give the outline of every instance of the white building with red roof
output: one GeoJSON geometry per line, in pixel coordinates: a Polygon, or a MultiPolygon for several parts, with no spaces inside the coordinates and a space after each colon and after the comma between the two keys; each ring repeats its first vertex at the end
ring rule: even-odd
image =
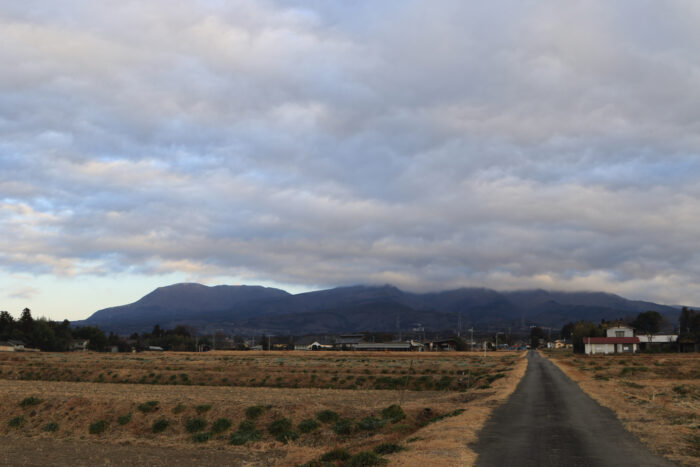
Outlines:
{"type": "Polygon", "coordinates": [[[607,337],[584,337],[583,340],[586,355],[597,354],[633,353],[637,352],[640,341],[639,338],[634,336],[634,332],[632,328],[628,326],[618,325],[607,329],[607,337]]]}

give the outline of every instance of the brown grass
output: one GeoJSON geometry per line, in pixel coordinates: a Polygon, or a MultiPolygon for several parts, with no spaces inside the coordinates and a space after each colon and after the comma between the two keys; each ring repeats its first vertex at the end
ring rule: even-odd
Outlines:
{"type": "Polygon", "coordinates": [[[627,430],[633,433],[654,452],[682,465],[698,465],[700,461],[700,354],[653,354],[584,356],[567,353],[542,352],[589,395],[602,405],[614,411],[627,430]]]}
{"type": "MultiPolygon", "coordinates": [[[[367,450],[383,442],[402,443],[418,456],[468,459],[468,451],[464,446],[492,409],[513,388],[524,372],[525,361],[520,354],[498,353],[485,358],[469,353],[428,354],[272,352],[220,353],[201,354],[176,353],[127,355],[83,354],[19,354],[0,357],[0,434],[19,440],[30,436],[36,439],[128,444],[136,447],[167,447],[191,449],[221,449],[277,465],[293,465],[313,459],[335,447],[342,447],[352,452],[367,450]],[[275,418],[291,418],[296,426],[303,418],[313,418],[318,410],[329,409],[356,423],[366,416],[379,417],[382,408],[399,403],[408,416],[405,420],[388,424],[375,431],[356,430],[351,436],[340,437],[327,425],[288,444],[277,442],[264,428],[275,418]],[[106,383],[45,380],[76,374],[106,381],[111,374],[124,375],[113,379],[141,379],[133,374],[167,372],[189,373],[188,384],[139,384],[132,382],[106,383]],[[326,383],[336,374],[381,378],[408,376],[408,385],[394,389],[326,389],[326,383]],[[256,423],[263,436],[261,440],[241,446],[230,446],[226,439],[245,417],[245,409],[253,404],[267,407],[256,423]],[[218,418],[228,418],[234,423],[231,429],[203,444],[193,444],[184,427],[186,419],[200,416],[209,424],[218,418]],[[230,385],[235,378],[266,375],[293,380],[316,369],[318,387],[251,387],[230,385]],[[423,377],[437,382],[445,376],[452,378],[451,384],[440,391],[425,390],[423,386],[413,386],[411,381],[423,377]],[[89,434],[88,426],[97,420],[105,420],[109,426],[103,434],[89,434]],[[449,413],[458,409],[467,411],[461,415],[444,419],[421,429],[428,419],[449,413]],[[152,433],[153,422],[163,416],[171,423],[162,433],[152,433]],[[151,413],[141,413],[137,405],[152,400],[158,401],[158,409],[151,413]],[[19,427],[8,427],[9,420],[18,416],[24,417],[25,423],[19,427]],[[26,397],[39,398],[39,404],[22,407],[20,403],[26,397]],[[131,420],[123,426],[117,423],[118,417],[131,413],[131,420]],[[58,430],[50,432],[41,429],[51,422],[59,424],[58,430]],[[199,415],[195,408],[200,405],[211,405],[211,409],[199,415]],[[191,384],[199,378],[204,378],[206,385],[191,384]],[[410,444],[405,441],[415,437],[420,439],[410,444]],[[214,384],[224,378],[228,381],[221,385],[214,384]]],[[[395,454],[396,465],[411,465],[395,454]]]]}

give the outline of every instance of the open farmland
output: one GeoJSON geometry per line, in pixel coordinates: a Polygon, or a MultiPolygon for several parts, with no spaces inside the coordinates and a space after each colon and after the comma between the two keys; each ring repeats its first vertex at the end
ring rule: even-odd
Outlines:
{"type": "Polygon", "coordinates": [[[682,465],[697,465],[700,461],[700,354],[669,354],[599,355],[590,356],[576,355],[566,352],[543,352],[587,393],[601,404],[614,411],[627,430],[633,433],[654,452],[682,465]]]}
{"type": "MultiPolygon", "coordinates": [[[[0,431],[20,444],[30,438],[59,443],[50,450],[75,449],[75,443],[84,443],[87,450],[129,445],[134,456],[144,456],[144,450],[164,447],[231,454],[231,461],[256,465],[294,465],[317,459],[335,448],[354,455],[375,449],[398,465],[410,465],[411,456],[429,452],[429,458],[468,458],[464,439],[478,430],[490,411],[511,392],[524,372],[525,362],[520,353],[502,353],[486,356],[465,353],[405,354],[383,353],[222,352],[218,353],[171,353],[118,355],[87,353],[60,354],[22,353],[0,355],[0,431]],[[450,426],[459,442],[449,443],[450,426]],[[406,450],[392,455],[393,449],[406,450]]],[[[119,458],[128,465],[128,456],[119,458]]]]}

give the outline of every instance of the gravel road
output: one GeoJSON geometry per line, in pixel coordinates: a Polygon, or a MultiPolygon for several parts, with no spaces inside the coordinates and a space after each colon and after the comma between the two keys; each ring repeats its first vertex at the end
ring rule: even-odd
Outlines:
{"type": "Polygon", "coordinates": [[[670,462],[652,454],[631,434],[625,430],[612,411],[601,406],[587,395],[554,365],[534,351],[528,353],[528,367],[525,375],[507,402],[496,409],[479,435],[478,441],[471,446],[478,455],[476,466],[500,466],[673,466],[670,462]]]}

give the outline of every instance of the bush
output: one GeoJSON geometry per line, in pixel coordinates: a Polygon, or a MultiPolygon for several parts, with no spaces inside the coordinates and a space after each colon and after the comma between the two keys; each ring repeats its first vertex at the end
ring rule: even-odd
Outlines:
{"type": "Polygon", "coordinates": [[[232,433],[229,439],[229,443],[233,445],[242,445],[248,442],[254,442],[259,440],[261,436],[259,431],[255,430],[250,430],[248,431],[239,431],[232,433]]]}
{"type": "Polygon", "coordinates": [[[388,462],[373,452],[365,451],[366,452],[361,452],[351,457],[347,464],[348,467],[356,467],[373,466],[382,465],[388,462]]]}
{"type": "Polygon", "coordinates": [[[51,422],[49,423],[48,423],[42,427],[42,431],[49,432],[55,432],[59,429],[59,425],[55,422],[51,422]]]}
{"type": "Polygon", "coordinates": [[[406,449],[406,448],[399,445],[395,443],[383,443],[374,447],[373,451],[378,454],[382,455],[383,454],[390,454],[402,451],[406,449]]]}
{"type": "Polygon", "coordinates": [[[300,422],[298,426],[298,430],[302,433],[309,433],[317,429],[319,426],[318,422],[312,419],[305,419],[300,422]]]}
{"type": "Polygon", "coordinates": [[[367,417],[360,420],[357,425],[359,429],[363,430],[372,431],[377,430],[384,426],[386,422],[377,418],[371,417],[367,417]]]}
{"type": "Polygon", "coordinates": [[[247,408],[246,407],[245,414],[246,418],[253,420],[257,418],[262,414],[264,410],[263,406],[258,405],[256,406],[251,406],[247,408]]]}
{"type": "Polygon", "coordinates": [[[405,418],[406,414],[400,406],[396,404],[394,404],[382,410],[381,413],[382,419],[389,420],[394,423],[405,418]]]}
{"type": "Polygon", "coordinates": [[[206,421],[201,418],[192,418],[186,420],[185,424],[185,428],[188,433],[195,433],[203,430],[206,426],[206,421]]]}
{"type": "Polygon", "coordinates": [[[108,424],[105,420],[99,420],[97,421],[92,423],[89,427],[89,433],[92,434],[100,434],[106,431],[109,425],[108,424]]]}
{"type": "Polygon", "coordinates": [[[291,431],[292,427],[292,421],[287,418],[281,418],[273,421],[268,425],[268,431],[271,435],[275,436],[282,433],[286,432],[291,431]]]}
{"type": "Polygon", "coordinates": [[[137,406],[137,409],[143,413],[150,413],[154,412],[158,410],[159,402],[157,401],[149,401],[142,403],[137,406]]]}
{"type": "Polygon", "coordinates": [[[19,405],[24,408],[29,407],[35,406],[41,403],[41,399],[31,396],[33,397],[28,397],[23,399],[20,403],[19,405]]]}
{"type": "Polygon", "coordinates": [[[232,420],[225,418],[219,418],[213,422],[211,429],[212,434],[216,434],[221,433],[229,429],[232,425],[232,420]]]}
{"type": "Polygon", "coordinates": [[[182,412],[186,409],[185,405],[184,405],[180,403],[179,404],[175,406],[172,410],[173,415],[174,414],[178,414],[182,412]]]}
{"type": "Polygon", "coordinates": [[[170,424],[169,420],[168,420],[164,418],[160,418],[153,422],[152,427],[152,432],[154,433],[158,433],[162,432],[166,430],[170,424]]]}
{"type": "Polygon", "coordinates": [[[210,404],[203,404],[195,406],[195,410],[197,413],[198,414],[202,414],[208,411],[212,408],[212,405],[210,404]]]}
{"type": "Polygon", "coordinates": [[[321,410],[323,411],[319,411],[316,415],[316,418],[323,423],[328,423],[335,422],[339,420],[339,416],[336,412],[329,410],[321,410]]]}
{"type": "Polygon", "coordinates": [[[9,427],[16,428],[21,426],[25,423],[25,419],[24,416],[17,416],[8,421],[8,425],[9,427]]]}
{"type": "Polygon", "coordinates": [[[122,415],[117,418],[117,423],[122,426],[125,425],[130,422],[131,418],[131,413],[123,415],[122,415]]]}
{"type": "Polygon", "coordinates": [[[333,426],[333,430],[337,435],[346,436],[351,434],[353,426],[351,420],[347,419],[339,419],[333,426]]]}
{"type": "Polygon", "coordinates": [[[211,437],[211,433],[207,432],[203,432],[201,433],[197,433],[192,436],[192,441],[196,443],[203,443],[209,441],[211,437]]]}
{"type": "Polygon", "coordinates": [[[276,440],[285,444],[290,441],[292,441],[298,439],[299,435],[297,432],[293,431],[290,431],[292,430],[277,434],[275,437],[276,440]]]}
{"type": "Polygon", "coordinates": [[[239,431],[253,431],[257,428],[256,427],[254,422],[250,420],[245,420],[239,423],[239,431]]]}
{"type": "Polygon", "coordinates": [[[341,461],[345,461],[349,460],[352,456],[348,451],[344,449],[339,448],[328,452],[322,455],[320,459],[325,462],[341,461]]]}

